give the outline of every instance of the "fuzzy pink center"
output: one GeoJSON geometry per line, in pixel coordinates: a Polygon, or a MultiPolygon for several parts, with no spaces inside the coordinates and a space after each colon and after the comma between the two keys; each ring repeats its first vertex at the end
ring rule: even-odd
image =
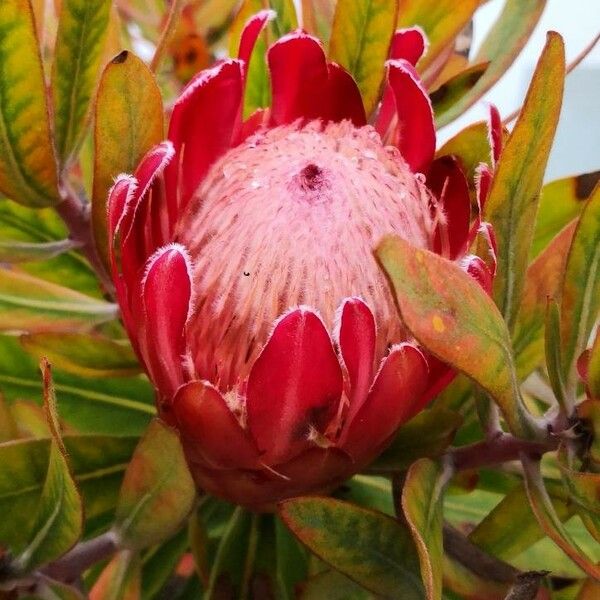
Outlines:
{"type": "Polygon", "coordinates": [[[275,320],[288,309],[303,304],[317,310],[332,331],[336,310],[345,297],[360,296],[373,309],[378,327],[378,357],[383,356],[388,345],[405,339],[389,287],[373,255],[374,248],[383,235],[395,233],[419,247],[431,247],[433,225],[430,215],[428,192],[418,177],[411,172],[397,150],[383,146],[377,133],[370,127],[356,128],[347,122],[325,125],[314,121],[305,127],[283,126],[259,133],[224,155],[210,170],[178,224],[177,239],[190,250],[194,265],[195,312],[190,327],[196,376],[208,379],[225,391],[242,382],[267,339],[275,320]]]}

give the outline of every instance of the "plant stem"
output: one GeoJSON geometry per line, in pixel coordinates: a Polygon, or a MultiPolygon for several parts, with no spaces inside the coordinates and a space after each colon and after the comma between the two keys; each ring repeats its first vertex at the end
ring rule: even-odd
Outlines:
{"type": "Polygon", "coordinates": [[[81,251],[88,260],[95,271],[106,292],[113,294],[114,288],[112,282],[105,269],[96,250],[92,234],[89,203],[84,203],[69,186],[63,185],[61,192],[63,201],[56,206],[56,211],[69,230],[70,238],[73,242],[81,251]]]}
{"type": "Polygon", "coordinates": [[[57,560],[43,568],[43,573],[50,578],[66,583],[72,582],[79,578],[83,572],[98,562],[111,556],[118,550],[118,538],[114,532],[108,531],[95,538],[79,543],[66,554],[57,560]]]}
{"type": "Polygon", "coordinates": [[[559,443],[559,438],[550,438],[544,442],[524,440],[505,433],[500,433],[495,437],[466,446],[450,449],[446,455],[456,470],[474,469],[519,459],[522,453],[530,455],[540,455],[556,449],[559,443]]]}
{"type": "Polygon", "coordinates": [[[177,21],[186,1],[187,0],[172,0],[171,5],[167,19],[159,40],[149,68],[155,73],[156,73],[169,42],[174,32],[177,21]]]}

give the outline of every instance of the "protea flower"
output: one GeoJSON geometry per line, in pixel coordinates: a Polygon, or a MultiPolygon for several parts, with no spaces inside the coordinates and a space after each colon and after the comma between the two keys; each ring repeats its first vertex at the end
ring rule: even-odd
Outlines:
{"type": "MultiPolygon", "coordinates": [[[[393,234],[459,262],[486,287],[492,277],[483,260],[465,255],[480,223],[471,224],[469,189],[458,162],[450,157],[434,160],[435,134],[431,104],[414,67],[426,44],[419,29],[398,31],[393,39],[382,101],[369,124],[356,83],[342,67],[327,61],[320,41],[299,30],[276,41],[268,51],[273,105],[242,120],[246,66],[257,37],[270,16],[263,11],[248,22],[241,39],[239,57],[222,61],[192,78],[173,108],[168,139],[145,156],[134,176],[119,176],[110,193],[108,214],[113,275],[125,326],[157,392],[159,412],[164,419],[179,429],[188,461],[199,488],[251,508],[265,508],[289,496],[332,489],[380,453],[399,426],[421,410],[452,377],[450,370],[412,344],[399,318],[388,283],[372,252],[383,235],[393,234]]],[[[482,169],[480,188],[483,194],[491,172],[482,169]]]]}

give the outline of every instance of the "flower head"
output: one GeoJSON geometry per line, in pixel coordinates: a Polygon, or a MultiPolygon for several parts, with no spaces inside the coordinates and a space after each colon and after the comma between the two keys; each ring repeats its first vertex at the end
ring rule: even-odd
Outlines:
{"type": "MultiPolygon", "coordinates": [[[[157,392],[161,416],[178,428],[196,483],[209,492],[258,509],[292,495],[329,490],[377,456],[401,424],[416,414],[453,376],[449,369],[417,348],[404,330],[388,285],[372,251],[385,234],[397,234],[416,246],[442,253],[489,286],[491,274],[480,259],[464,255],[480,223],[470,224],[470,193],[459,163],[450,157],[434,160],[435,138],[431,105],[414,67],[425,45],[420,30],[398,31],[393,41],[382,100],[369,125],[356,83],[343,68],[327,61],[319,41],[299,30],[282,38],[268,50],[273,100],[271,107],[242,120],[246,66],[256,39],[269,16],[265,11],[249,21],[242,35],[239,59],[223,61],[192,79],[173,108],[168,140],[148,153],[133,176],[119,176],[109,196],[112,271],[126,328],[157,392]]],[[[492,174],[483,170],[480,191],[492,174]]]]}

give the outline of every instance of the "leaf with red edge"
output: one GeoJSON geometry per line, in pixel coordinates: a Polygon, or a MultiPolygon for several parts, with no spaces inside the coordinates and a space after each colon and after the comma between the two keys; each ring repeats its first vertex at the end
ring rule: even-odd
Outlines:
{"type": "Polygon", "coordinates": [[[143,548],[167,539],[177,530],[191,510],[195,497],[195,486],[188,469],[177,434],[159,420],[154,420],[143,436],[126,470],[115,514],[115,531],[122,546],[128,548],[143,548]]]}
{"type": "Polygon", "coordinates": [[[329,58],[344,67],[355,79],[361,92],[367,114],[371,113],[377,104],[384,75],[384,64],[388,54],[398,12],[398,0],[338,0],[335,13],[329,47],[329,58]]]}
{"type": "Polygon", "coordinates": [[[300,308],[287,314],[277,323],[271,336],[253,366],[248,379],[247,396],[247,408],[248,428],[258,447],[264,453],[263,460],[267,463],[291,458],[307,446],[309,433],[314,429],[322,434],[337,412],[342,390],[342,375],[340,366],[329,335],[321,319],[313,312],[305,308],[300,308]]]}
{"type": "Polygon", "coordinates": [[[285,501],[279,505],[279,513],[283,521],[299,540],[321,559],[368,590],[386,597],[401,598],[405,600],[422,600],[424,591],[420,580],[418,557],[408,529],[397,521],[381,513],[330,498],[302,497],[285,501]]]}
{"type": "Polygon", "coordinates": [[[425,31],[429,44],[428,50],[418,66],[421,71],[432,65],[440,55],[454,40],[459,33],[472,17],[482,0],[462,0],[458,3],[454,0],[399,0],[399,7],[397,27],[402,28],[418,25],[425,31]]]}
{"type": "Polygon", "coordinates": [[[457,265],[428,251],[415,248],[400,238],[387,237],[377,248],[376,254],[391,282],[404,324],[420,343],[431,353],[466,374],[491,395],[499,406],[510,428],[517,436],[530,437],[541,433],[538,426],[524,407],[519,393],[508,331],[494,303],[481,287],[457,265]]]}
{"type": "Polygon", "coordinates": [[[600,183],[589,198],[578,222],[568,254],[562,283],[560,335],[562,342],[563,365],[567,390],[574,390],[576,383],[576,361],[587,346],[590,334],[597,321],[600,308],[600,183]]]}
{"type": "Polygon", "coordinates": [[[483,96],[506,72],[527,42],[532,32],[539,21],[547,0],[506,0],[502,13],[485,38],[477,54],[473,59],[474,63],[489,62],[487,70],[472,88],[447,111],[437,125],[442,126],[454,120],[483,96]]]}
{"type": "Polygon", "coordinates": [[[164,138],[163,107],[160,91],[153,74],[140,58],[128,51],[122,51],[106,66],[100,80],[95,106],[94,143],[95,147],[92,201],[92,226],[96,247],[108,268],[106,210],[107,196],[116,176],[122,173],[133,173],[144,155],[164,138]]]}
{"type": "Polygon", "coordinates": [[[438,464],[424,457],[414,463],[407,472],[402,493],[402,508],[415,542],[420,559],[421,573],[428,600],[442,600],[442,571],[444,550],[442,534],[443,518],[443,491],[445,483],[443,471],[438,464]]]}
{"type": "Polygon", "coordinates": [[[564,45],[561,36],[551,31],[532,79],[523,110],[502,152],[484,210],[484,219],[493,226],[498,244],[498,274],[494,281],[494,298],[510,330],[514,328],[525,280],[525,273],[533,235],[532,221],[534,222],[545,169],[560,113],[565,72],[564,45]]]}
{"type": "Polygon", "coordinates": [[[41,365],[44,388],[44,409],[52,440],[47,473],[34,521],[31,540],[16,560],[20,570],[26,573],[34,568],[58,558],[67,552],[78,540],[82,534],[83,524],[83,509],[82,498],[73,478],[61,434],[56,405],[56,401],[49,362],[42,360],[41,365]]]}
{"type": "Polygon", "coordinates": [[[537,521],[548,536],[560,547],[563,552],[585,572],[592,577],[600,580],[600,566],[593,563],[578,545],[570,536],[558,517],[543,481],[539,462],[524,455],[522,459],[524,470],[524,477],[529,501],[537,521]]]}
{"type": "Polygon", "coordinates": [[[141,565],[139,559],[129,551],[125,550],[117,553],[108,563],[104,568],[90,591],[89,600],[140,600],[141,596],[141,565]]]}

